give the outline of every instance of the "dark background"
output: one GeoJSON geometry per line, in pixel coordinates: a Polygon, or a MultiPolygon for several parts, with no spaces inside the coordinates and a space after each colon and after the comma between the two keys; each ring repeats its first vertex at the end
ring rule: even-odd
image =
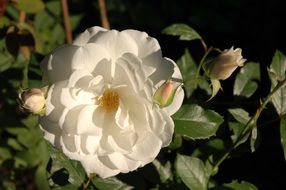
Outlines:
{"type": "MultiPolygon", "coordinates": [[[[145,31],[150,35],[157,38],[162,48],[164,56],[177,60],[183,53],[185,47],[189,48],[195,59],[199,59],[202,55],[203,49],[198,42],[189,42],[179,41],[176,37],[166,36],[161,34],[162,29],[173,23],[184,23],[189,25],[195,29],[204,39],[208,46],[213,46],[223,49],[229,48],[232,46],[242,48],[243,56],[250,61],[258,62],[261,67],[261,80],[259,90],[247,101],[253,101],[243,107],[252,113],[256,110],[260,99],[266,96],[269,91],[270,83],[267,74],[267,68],[270,64],[276,48],[286,54],[286,46],[285,41],[286,31],[285,27],[286,21],[286,0],[239,0],[235,1],[227,0],[201,0],[197,1],[191,0],[146,0],[142,1],[128,0],[107,0],[107,9],[111,27],[118,30],[130,28],[145,31]]],[[[262,139],[260,146],[255,153],[244,153],[242,157],[228,159],[221,165],[219,174],[215,177],[220,182],[229,182],[233,179],[245,180],[254,184],[260,189],[285,189],[286,185],[286,167],[282,148],[280,144],[279,129],[279,122],[273,122],[267,125],[263,124],[268,121],[270,115],[275,115],[275,110],[270,106],[261,116],[258,125],[262,125],[259,129],[262,139]]],[[[78,0],[71,4],[70,10],[72,14],[85,13],[82,21],[78,28],[74,31],[75,35],[88,27],[96,25],[100,25],[100,19],[97,7],[97,2],[90,0],[80,1],[78,0]]],[[[233,85],[233,78],[227,82],[223,82],[224,92],[219,95],[215,100],[216,102],[223,101],[233,101],[231,85],[233,85]]]]}

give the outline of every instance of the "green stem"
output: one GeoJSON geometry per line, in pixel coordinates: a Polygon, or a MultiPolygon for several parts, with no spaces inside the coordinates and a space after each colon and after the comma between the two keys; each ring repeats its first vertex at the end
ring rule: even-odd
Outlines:
{"type": "Polygon", "coordinates": [[[91,174],[88,178],[87,182],[83,184],[83,190],[87,190],[92,179],[95,175],[93,175],[91,174]]]}
{"type": "Polygon", "coordinates": [[[21,88],[25,89],[29,87],[28,82],[28,75],[29,61],[27,60],[24,61],[25,66],[23,70],[23,76],[21,88]]]}
{"type": "Polygon", "coordinates": [[[196,78],[199,78],[200,74],[200,71],[205,59],[206,59],[207,55],[213,50],[213,47],[210,47],[205,53],[200,62],[196,73],[196,78]]]}
{"type": "Polygon", "coordinates": [[[228,151],[223,154],[219,160],[215,163],[213,167],[213,172],[229,155],[239,144],[241,140],[247,136],[251,132],[261,113],[267,104],[271,99],[274,94],[281,88],[286,84],[286,78],[283,80],[278,82],[278,83],[274,88],[268,95],[261,103],[254,116],[249,120],[245,126],[243,131],[240,134],[236,140],[229,149],[228,151]]]}

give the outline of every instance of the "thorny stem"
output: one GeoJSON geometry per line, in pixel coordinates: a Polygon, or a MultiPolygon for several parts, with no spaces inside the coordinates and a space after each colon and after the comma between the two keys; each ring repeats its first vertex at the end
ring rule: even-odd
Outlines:
{"type": "Polygon", "coordinates": [[[102,27],[107,28],[105,29],[110,29],[110,25],[109,23],[106,9],[105,0],[98,0],[100,14],[102,27]]]}
{"type": "Polygon", "coordinates": [[[229,150],[224,153],[219,160],[215,163],[213,167],[213,172],[229,155],[239,144],[242,139],[249,135],[253,128],[254,128],[257,121],[261,113],[267,104],[271,99],[274,94],[281,88],[286,84],[286,78],[283,80],[278,82],[278,83],[274,88],[261,103],[256,112],[254,116],[249,120],[245,126],[243,131],[240,134],[236,140],[229,149],[229,150]]]}
{"type": "Polygon", "coordinates": [[[71,44],[72,42],[72,34],[70,20],[68,8],[68,5],[67,0],[61,0],[62,11],[63,13],[64,21],[64,25],[66,36],[66,40],[68,44],[71,44]]]}

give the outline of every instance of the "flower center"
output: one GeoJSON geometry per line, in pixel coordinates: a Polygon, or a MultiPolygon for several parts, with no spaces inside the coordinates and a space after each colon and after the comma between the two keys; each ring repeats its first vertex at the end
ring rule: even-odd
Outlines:
{"type": "Polygon", "coordinates": [[[119,105],[119,94],[117,92],[109,90],[105,90],[101,97],[99,99],[99,105],[103,107],[104,108],[106,112],[112,112],[117,110],[119,105]]]}

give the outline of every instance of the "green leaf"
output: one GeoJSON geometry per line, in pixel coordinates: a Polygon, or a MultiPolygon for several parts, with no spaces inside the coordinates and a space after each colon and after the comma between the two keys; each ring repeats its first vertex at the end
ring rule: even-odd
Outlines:
{"type": "Polygon", "coordinates": [[[197,70],[197,66],[195,61],[187,48],[185,51],[183,55],[181,56],[177,62],[177,64],[181,71],[183,79],[184,87],[185,88],[187,97],[190,97],[195,89],[199,86],[199,87],[207,92],[207,94],[211,94],[211,90],[210,86],[205,78],[201,77],[197,78],[196,74],[197,70]]]}
{"type": "Polygon", "coordinates": [[[260,67],[259,63],[251,62],[250,62],[240,69],[240,71],[236,77],[234,85],[234,95],[240,96],[249,97],[257,90],[258,86],[257,81],[260,81],[260,67]]]}
{"type": "Polygon", "coordinates": [[[181,147],[182,145],[182,139],[181,135],[175,134],[172,141],[168,147],[168,148],[173,149],[177,149],[181,147]]]}
{"type": "Polygon", "coordinates": [[[11,153],[9,149],[5,147],[0,147],[0,163],[7,159],[11,158],[12,157],[11,153]]]}
{"type": "Polygon", "coordinates": [[[281,143],[284,153],[284,158],[286,161],[286,122],[285,118],[281,118],[280,123],[280,139],[281,143]]]}
{"type": "Polygon", "coordinates": [[[21,124],[22,123],[27,127],[31,129],[35,128],[33,127],[38,127],[38,116],[34,115],[29,115],[29,116],[21,120],[21,124]]]}
{"type": "Polygon", "coordinates": [[[1,29],[10,25],[11,21],[9,20],[10,19],[4,16],[1,16],[0,19],[0,29],[1,29]]]}
{"type": "Polygon", "coordinates": [[[235,108],[233,109],[228,109],[229,113],[240,123],[245,125],[250,119],[249,113],[244,110],[240,108],[235,108]]]}
{"type": "MultiPolygon", "coordinates": [[[[268,71],[271,81],[271,89],[273,89],[278,83],[278,81],[280,81],[284,79],[285,78],[286,64],[286,57],[281,52],[277,50],[272,60],[269,71],[268,71]]],[[[286,86],[284,86],[277,91],[277,92],[272,95],[272,99],[271,100],[276,110],[279,115],[284,115],[286,112],[286,86]]]]}
{"type": "Polygon", "coordinates": [[[116,190],[129,190],[133,188],[133,187],[126,184],[114,177],[110,177],[110,178],[103,179],[99,177],[94,177],[94,179],[92,179],[92,183],[100,190],[111,190],[109,189],[116,190]]]}
{"type": "Polygon", "coordinates": [[[256,126],[252,129],[251,133],[250,144],[251,152],[253,152],[257,149],[260,144],[261,140],[261,135],[257,128],[257,126],[256,126]]]}
{"type": "Polygon", "coordinates": [[[171,164],[170,161],[166,161],[168,162],[164,165],[163,165],[156,159],[151,163],[154,165],[160,176],[160,179],[162,183],[166,182],[167,180],[172,178],[171,164]]]}
{"type": "Polygon", "coordinates": [[[35,133],[35,131],[27,129],[28,128],[20,127],[13,127],[5,129],[9,132],[9,133],[17,136],[17,140],[23,145],[28,148],[34,146],[39,140],[40,139],[37,133],[35,133]],[[38,136],[35,136],[36,135],[38,136]]]}
{"type": "Polygon", "coordinates": [[[47,175],[46,171],[45,166],[41,165],[37,168],[35,175],[35,181],[37,188],[38,189],[45,190],[49,190],[50,188],[47,175]]]}
{"type": "Polygon", "coordinates": [[[79,190],[79,187],[72,184],[65,184],[67,185],[60,186],[56,188],[53,188],[53,190],[79,190]]]}
{"type": "Polygon", "coordinates": [[[10,138],[7,140],[7,144],[16,150],[21,151],[23,150],[23,148],[16,139],[12,138],[10,138]]]}
{"type": "Polygon", "coordinates": [[[197,85],[198,83],[195,77],[197,68],[196,64],[190,53],[188,49],[187,50],[186,48],[184,53],[177,62],[178,67],[179,67],[182,74],[182,75],[184,86],[186,90],[187,97],[191,96],[192,92],[197,88],[197,85]]]}
{"type": "Polygon", "coordinates": [[[35,13],[42,10],[43,8],[44,10],[45,4],[40,0],[19,0],[21,1],[17,1],[16,5],[15,5],[17,9],[18,9],[25,12],[30,13],[35,13]]]}
{"type": "Polygon", "coordinates": [[[5,44],[5,40],[3,39],[4,40],[0,40],[0,72],[2,72],[10,68],[12,65],[14,61],[14,58],[13,57],[8,51],[5,44]]]}
{"type": "Polygon", "coordinates": [[[71,160],[60,151],[50,145],[48,145],[50,151],[50,155],[53,160],[60,163],[62,167],[63,167],[67,170],[69,174],[69,178],[68,181],[73,184],[79,186],[84,182],[85,178],[85,172],[83,168],[80,163],[80,162],[72,160],[71,160]]]}
{"type": "MultiPolygon", "coordinates": [[[[231,135],[232,142],[236,142],[238,138],[244,129],[245,127],[245,125],[237,122],[229,122],[229,128],[233,131],[233,135],[231,135]]],[[[246,135],[245,137],[241,139],[237,145],[237,146],[243,143],[248,140],[249,135],[246,135]]]]}
{"type": "Polygon", "coordinates": [[[189,26],[185,24],[177,23],[179,24],[173,24],[169,26],[164,29],[163,29],[162,33],[165,34],[177,36],[179,36],[179,39],[182,40],[192,41],[191,40],[201,39],[201,37],[194,29],[189,26]]]}
{"type": "MultiPolygon", "coordinates": [[[[233,132],[233,136],[232,134],[231,138],[233,142],[237,141],[238,137],[240,136],[244,129],[246,125],[249,121],[251,119],[249,115],[249,113],[244,110],[240,108],[236,108],[232,109],[228,109],[229,112],[237,122],[229,122],[229,127],[233,132]]],[[[249,135],[246,135],[244,138],[240,139],[240,140],[237,144],[237,146],[243,143],[248,139],[249,135]]],[[[254,140],[253,142],[255,142],[254,140]]]]}
{"type": "Polygon", "coordinates": [[[188,137],[194,139],[200,139],[207,138],[211,136],[215,135],[216,132],[218,128],[223,121],[223,118],[217,113],[211,110],[205,110],[201,107],[197,105],[185,105],[180,108],[180,109],[173,117],[175,124],[175,129],[176,133],[187,136],[188,137]]]}
{"type": "Polygon", "coordinates": [[[272,59],[272,60],[269,71],[272,74],[274,74],[275,78],[273,79],[281,81],[282,80],[285,78],[286,64],[286,58],[284,54],[278,50],[276,50],[276,51],[272,59]]]}
{"type": "Polygon", "coordinates": [[[256,187],[252,184],[248,182],[242,181],[240,183],[236,180],[231,181],[233,182],[223,185],[223,187],[227,187],[232,189],[233,190],[257,190],[257,187],[256,187]]]}
{"type": "Polygon", "coordinates": [[[221,85],[219,80],[215,79],[211,79],[212,93],[211,97],[208,99],[208,101],[212,99],[212,98],[216,96],[216,95],[219,91],[221,89],[221,85]]]}
{"type": "Polygon", "coordinates": [[[205,167],[203,163],[200,159],[193,157],[186,156],[178,154],[175,163],[175,167],[178,174],[186,186],[194,190],[205,190],[207,189],[208,179],[206,175],[205,167]]]}

